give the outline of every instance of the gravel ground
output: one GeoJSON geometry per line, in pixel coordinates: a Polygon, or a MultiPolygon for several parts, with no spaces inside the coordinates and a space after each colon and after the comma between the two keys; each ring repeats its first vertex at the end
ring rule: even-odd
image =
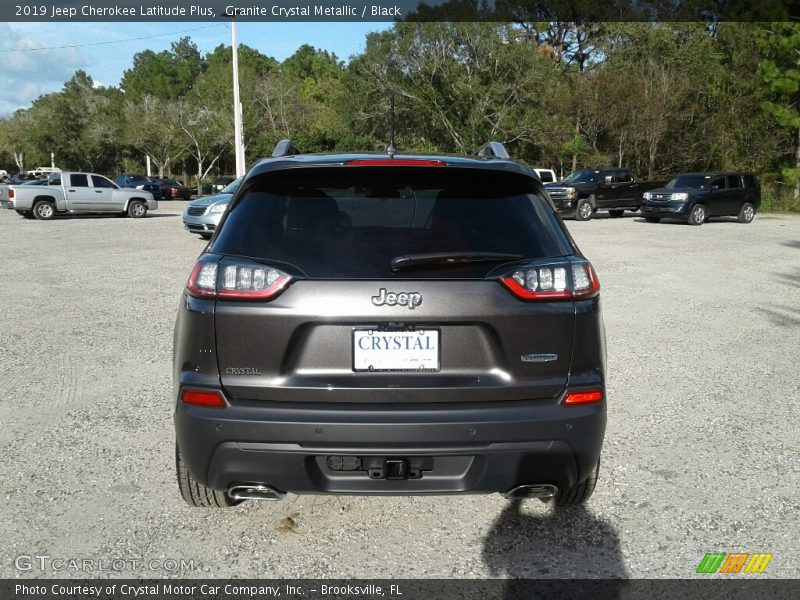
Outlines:
{"type": "Polygon", "coordinates": [[[716,221],[697,228],[676,224],[649,225],[637,217],[567,223],[583,252],[594,262],[602,282],[609,354],[609,420],[600,483],[588,507],[559,515],[537,500],[514,506],[495,496],[392,498],[290,496],[280,504],[250,502],[225,512],[187,508],[181,500],[174,477],[171,378],[172,327],[183,283],[204,242],[182,230],[182,202],[163,202],[150,219],[74,218],[44,222],[28,221],[7,210],[0,211],[0,333],[2,450],[0,528],[0,577],[81,576],[81,571],[16,570],[14,558],[24,555],[128,561],[124,570],[101,573],[126,576],[299,577],[690,577],[708,551],[762,551],[776,554],[764,577],[800,577],[798,530],[800,357],[800,217],[764,215],[748,226],[716,221]],[[130,561],[188,560],[188,570],[175,572],[172,562],[153,570],[130,561]]]}

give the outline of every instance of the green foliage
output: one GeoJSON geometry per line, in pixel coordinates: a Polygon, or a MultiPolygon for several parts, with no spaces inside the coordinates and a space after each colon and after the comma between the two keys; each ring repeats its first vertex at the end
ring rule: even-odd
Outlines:
{"type": "MultiPolygon", "coordinates": [[[[787,199],[794,192],[800,199],[800,26],[796,23],[578,23],[414,23],[397,23],[389,30],[368,34],[364,51],[346,64],[328,52],[304,45],[281,63],[243,44],[239,49],[239,74],[247,164],[270,154],[276,142],[289,136],[304,151],[384,150],[390,138],[390,102],[395,101],[395,144],[403,150],[426,152],[470,152],[490,138],[505,143],[515,158],[565,173],[575,166],[630,166],[638,176],[661,178],[689,170],[740,169],[758,173],[765,187],[765,205],[791,211],[800,201],[787,199]]],[[[10,169],[48,164],[51,151],[62,168],[91,168],[112,174],[117,169],[141,169],[147,153],[158,171],[202,177],[234,171],[231,69],[232,48],[221,45],[203,57],[190,39],[182,38],[167,51],[137,53],[118,88],[97,88],[89,76],[79,70],[60,92],[45,95],[0,123],[0,167],[10,169]]]]}
{"type": "Polygon", "coordinates": [[[148,50],[136,54],[133,59],[133,67],[124,73],[121,84],[122,88],[129,97],[138,98],[148,95],[164,100],[170,99],[174,100],[186,95],[190,91],[205,68],[206,62],[201,56],[197,47],[187,36],[171,44],[171,50],[158,53],[148,50]]]}

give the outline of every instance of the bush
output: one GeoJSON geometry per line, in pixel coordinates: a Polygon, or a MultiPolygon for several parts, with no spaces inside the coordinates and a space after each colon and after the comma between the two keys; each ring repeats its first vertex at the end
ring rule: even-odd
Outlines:
{"type": "Polygon", "coordinates": [[[768,187],[762,188],[762,201],[761,210],[764,212],[789,213],[800,213],[800,200],[794,198],[792,189],[787,186],[777,185],[768,187]]]}

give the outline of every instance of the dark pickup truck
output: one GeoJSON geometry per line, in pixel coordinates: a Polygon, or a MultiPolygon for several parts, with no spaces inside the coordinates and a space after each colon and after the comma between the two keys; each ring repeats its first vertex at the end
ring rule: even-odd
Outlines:
{"type": "Polygon", "coordinates": [[[635,211],[639,209],[644,192],[664,186],[665,182],[636,181],[629,170],[618,168],[600,169],[586,168],[574,171],[561,182],[546,184],[545,187],[559,213],[563,216],[574,216],[576,220],[587,221],[599,210],[608,211],[612,217],[621,217],[625,210],[635,211]]]}

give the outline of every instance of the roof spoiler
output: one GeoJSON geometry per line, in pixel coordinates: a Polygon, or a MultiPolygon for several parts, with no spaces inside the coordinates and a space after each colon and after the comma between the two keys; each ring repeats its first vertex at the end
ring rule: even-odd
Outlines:
{"type": "Polygon", "coordinates": [[[297,155],[302,153],[293,143],[290,139],[281,139],[276,145],[272,153],[273,158],[297,155]]]}
{"type": "Polygon", "coordinates": [[[505,160],[510,159],[510,155],[502,143],[495,141],[489,141],[476,150],[473,155],[487,159],[503,159],[505,160]]]}

